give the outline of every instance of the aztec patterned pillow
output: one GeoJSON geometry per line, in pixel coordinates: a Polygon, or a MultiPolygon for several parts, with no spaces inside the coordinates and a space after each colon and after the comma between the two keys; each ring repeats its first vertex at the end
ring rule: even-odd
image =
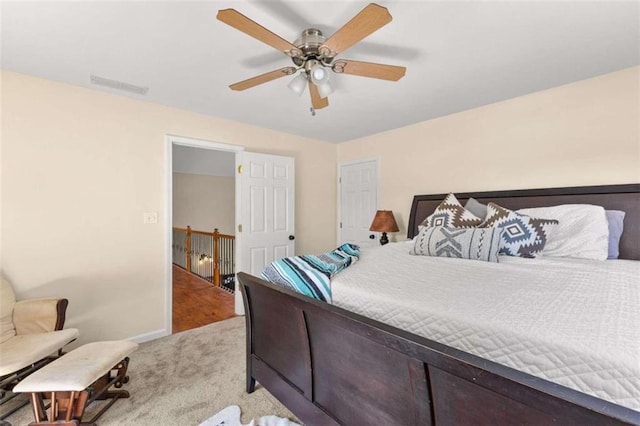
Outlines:
{"type": "Polygon", "coordinates": [[[475,228],[469,229],[451,228],[440,226],[433,227],[422,227],[418,235],[414,241],[414,245],[409,254],[419,255],[456,258],[494,262],[498,262],[498,251],[500,247],[501,235],[503,232],[503,228],[475,228]]]}
{"type": "Polygon", "coordinates": [[[542,251],[547,241],[547,234],[550,229],[559,223],[557,220],[536,218],[522,215],[493,203],[489,203],[487,207],[487,216],[483,222],[478,226],[482,228],[500,228],[504,229],[500,239],[500,245],[499,254],[522,257],[531,258],[542,251]]]}
{"type": "Polygon", "coordinates": [[[419,230],[423,227],[445,226],[451,228],[472,228],[476,227],[482,223],[482,219],[476,216],[462,206],[453,193],[449,193],[445,198],[436,208],[433,213],[429,216],[419,225],[419,230]]]}

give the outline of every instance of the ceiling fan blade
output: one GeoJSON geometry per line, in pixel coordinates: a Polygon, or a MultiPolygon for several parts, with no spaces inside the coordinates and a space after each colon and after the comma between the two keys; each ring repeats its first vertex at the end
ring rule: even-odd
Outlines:
{"type": "Polygon", "coordinates": [[[301,53],[299,49],[288,41],[284,39],[233,9],[218,10],[217,19],[258,40],[269,45],[278,50],[290,56],[299,56],[301,53]]]}
{"type": "Polygon", "coordinates": [[[328,39],[325,42],[319,51],[326,56],[332,57],[344,51],[391,21],[392,17],[386,8],[373,3],[371,3],[355,16],[328,39]]]}
{"type": "Polygon", "coordinates": [[[280,69],[265,73],[249,79],[235,83],[229,86],[233,90],[241,91],[276,79],[295,73],[296,69],[295,67],[285,67],[280,69]]]}
{"type": "Polygon", "coordinates": [[[309,89],[311,97],[312,105],[313,109],[321,109],[327,107],[329,104],[327,97],[323,98],[320,97],[317,86],[311,82],[309,82],[309,89]]]}
{"type": "Polygon", "coordinates": [[[334,72],[355,75],[393,81],[397,81],[405,75],[406,69],[405,67],[383,64],[365,62],[350,60],[341,60],[334,61],[333,68],[334,72]]]}

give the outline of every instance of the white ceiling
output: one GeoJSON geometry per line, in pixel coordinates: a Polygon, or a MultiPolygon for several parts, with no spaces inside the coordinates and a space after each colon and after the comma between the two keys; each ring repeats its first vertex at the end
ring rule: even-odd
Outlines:
{"type": "Polygon", "coordinates": [[[215,19],[217,10],[232,7],[286,39],[294,41],[302,29],[313,26],[330,35],[368,4],[356,1],[164,1],[2,2],[2,68],[127,96],[331,142],[341,142],[614,71],[640,64],[640,3],[636,1],[466,1],[380,1],[392,14],[393,21],[338,57],[407,66],[407,75],[397,83],[347,75],[333,75],[336,92],[330,98],[330,106],[311,117],[307,92],[300,98],[286,88],[290,76],[241,92],[231,91],[227,85],[292,63],[286,56],[215,19]],[[149,87],[146,97],[90,85],[90,74],[149,87]]]}
{"type": "Polygon", "coordinates": [[[172,160],[173,172],[226,177],[235,176],[235,153],[231,152],[191,147],[179,145],[173,145],[172,150],[172,160]]]}

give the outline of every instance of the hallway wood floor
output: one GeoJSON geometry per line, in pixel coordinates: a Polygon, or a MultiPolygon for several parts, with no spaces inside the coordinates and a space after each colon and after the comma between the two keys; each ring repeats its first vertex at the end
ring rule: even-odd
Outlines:
{"type": "Polygon", "coordinates": [[[234,307],[234,295],[215,287],[210,283],[192,274],[177,266],[173,265],[173,294],[172,321],[173,333],[187,330],[230,318],[235,316],[234,307]]]}

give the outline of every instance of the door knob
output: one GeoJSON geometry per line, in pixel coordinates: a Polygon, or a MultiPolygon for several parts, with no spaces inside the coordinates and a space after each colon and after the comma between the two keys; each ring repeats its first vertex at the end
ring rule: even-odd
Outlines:
{"type": "Polygon", "coordinates": [[[295,238],[295,236],[293,235],[289,235],[288,239],[290,240],[294,240],[295,238]]]}
{"type": "Polygon", "coordinates": [[[370,234],[369,237],[371,239],[375,239],[375,235],[374,234],[370,234]]]}

